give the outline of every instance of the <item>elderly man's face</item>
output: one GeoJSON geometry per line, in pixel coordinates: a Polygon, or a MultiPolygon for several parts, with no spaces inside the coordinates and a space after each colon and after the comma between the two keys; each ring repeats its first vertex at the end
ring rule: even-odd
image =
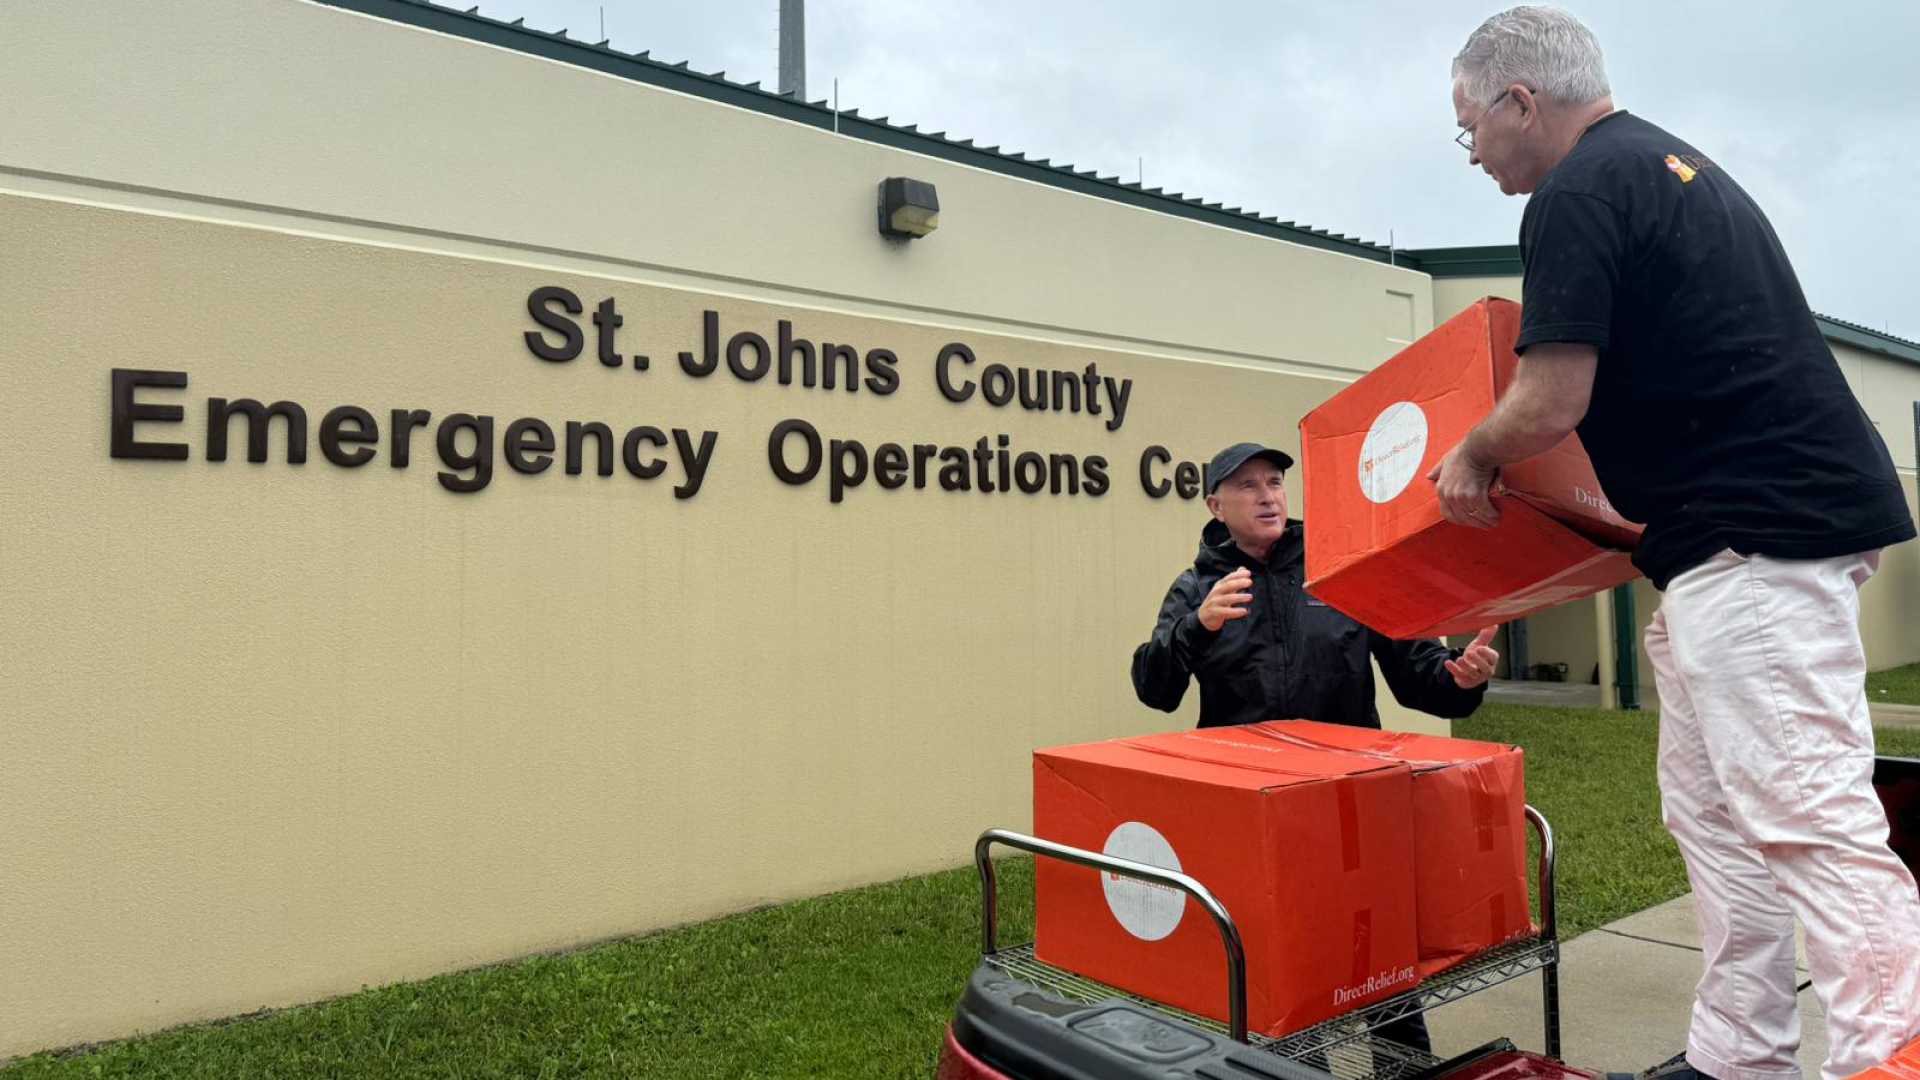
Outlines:
{"type": "Polygon", "coordinates": [[[1536,114],[1531,113],[1531,98],[1524,102],[1516,96],[1520,91],[1511,90],[1497,97],[1489,108],[1468,100],[1462,82],[1456,81],[1451,88],[1457,123],[1462,129],[1472,128],[1473,149],[1470,153],[1470,163],[1483,169],[1507,195],[1532,193],[1546,170],[1538,168],[1530,141],[1540,133],[1536,114]]]}
{"type": "Polygon", "coordinates": [[[1264,549],[1279,539],[1286,529],[1287,507],[1282,470],[1266,458],[1253,458],[1222,481],[1206,502],[1216,518],[1224,523],[1235,541],[1243,547],[1264,549]]]}

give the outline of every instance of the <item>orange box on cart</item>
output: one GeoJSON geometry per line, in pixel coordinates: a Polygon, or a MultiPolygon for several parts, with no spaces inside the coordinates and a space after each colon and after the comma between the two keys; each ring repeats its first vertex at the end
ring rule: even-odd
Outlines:
{"type": "MultiPolygon", "coordinates": [[[[1234,728],[1216,728],[1046,749],[1034,754],[1034,830],[1041,838],[1187,873],[1212,891],[1238,925],[1246,949],[1249,1028],[1270,1035],[1285,1034],[1409,989],[1417,982],[1412,834],[1409,827],[1412,769],[1401,763],[1304,747],[1234,728]]],[[[1227,1019],[1224,948],[1211,918],[1179,891],[1041,858],[1036,865],[1036,954],[1041,960],[1200,1015],[1227,1019]]]]}
{"type": "Polygon", "coordinates": [[[1920,1080],[1920,1038],[1903,1047],[1885,1062],[1854,1074],[1849,1080],[1920,1080]]]}
{"type": "Polygon", "coordinates": [[[1407,638],[1469,632],[1628,582],[1638,575],[1628,559],[1641,528],[1621,518],[1604,496],[1577,434],[1546,453],[1503,468],[1493,493],[1501,524],[1488,531],[1445,522],[1428,472],[1486,416],[1514,379],[1520,306],[1499,298],[1478,301],[1310,412],[1300,422],[1305,503],[1307,589],[1335,608],[1390,637],[1407,638]]]}
{"type": "Polygon", "coordinates": [[[1309,748],[1349,753],[1361,758],[1406,764],[1412,769],[1412,832],[1419,975],[1423,979],[1474,955],[1533,932],[1527,886],[1524,757],[1520,747],[1497,743],[1298,721],[1279,721],[1249,726],[1242,730],[1309,748]]]}

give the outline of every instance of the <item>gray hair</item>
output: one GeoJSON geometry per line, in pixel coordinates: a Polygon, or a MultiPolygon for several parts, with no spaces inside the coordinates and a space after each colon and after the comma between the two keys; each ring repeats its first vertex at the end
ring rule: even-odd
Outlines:
{"type": "Polygon", "coordinates": [[[1492,16],[1476,29],[1453,61],[1452,71],[1470,101],[1486,107],[1505,87],[1518,83],[1563,104],[1585,104],[1610,95],[1601,49],[1595,35],[1573,15],[1556,7],[1523,5],[1492,16]]]}

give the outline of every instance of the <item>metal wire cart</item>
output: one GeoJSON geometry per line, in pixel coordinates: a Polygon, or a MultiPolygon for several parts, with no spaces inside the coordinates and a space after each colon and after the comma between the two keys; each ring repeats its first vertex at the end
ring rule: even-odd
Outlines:
{"type": "Polygon", "coordinates": [[[1262,1052],[1338,1077],[1372,1077],[1376,1080],[1408,1080],[1443,1064],[1435,1055],[1389,1041],[1377,1032],[1387,1025],[1536,971],[1541,973],[1545,1055],[1560,1057],[1558,981],[1559,951],[1555,913],[1555,851],[1552,829],[1539,810],[1527,805],[1524,814],[1539,838],[1538,881],[1540,928],[1538,935],[1511,941],[1430,978],[1398,996],[1277,1039],[1247,1032],[1245,957],[1240,934],[1229,913],[1202,883],[1187,875],[999,829],[987,830],[975,844],[975,861],[982,887],[983,958],[981,966],[1056,999],[1088,1006],[1124,1000],[1190,1029],[1202,1029],[1262,1052]],[[997,883],[990,850],[996,845],[1181,890],[1212,918],[1223,944],[1230,1019],[1225,1025],[1107,986],[1037,960],[1031,943],[1001,949],[997,939],[997,883]]]}

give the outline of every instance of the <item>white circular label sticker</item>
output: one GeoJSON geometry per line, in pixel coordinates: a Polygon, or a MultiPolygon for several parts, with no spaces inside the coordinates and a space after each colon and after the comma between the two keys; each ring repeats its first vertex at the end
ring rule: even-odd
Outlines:
{"type": "MultiPolygon", "coordinates": [[[[1116,919],[1132,935],[1147,941],[1161,940],[1171,934],[1180,923],[1186,907],[1187,895],[1180,890],[1103,871],[1101,877],[1105,899],[1116,919]]],[[[1177,872],[1181,870],[1180,862],[1166,838],[1151,826],[1135,821],[1127,821],[1115,828],[1106,841],[1102,851],[1107,855],[1177,872]]]]}
{"type": "Polygon", "coordinates": [[[1363,493],[1373,503],[1385,503],[1399,496],[1413,480],[1423,459],[1428,439],[1428,421],[1418,405],[1408,401],[1401,401],[1387,407],[1373,421],[1362,447],[1358,467],[1358,478],[1363,493]]]}

